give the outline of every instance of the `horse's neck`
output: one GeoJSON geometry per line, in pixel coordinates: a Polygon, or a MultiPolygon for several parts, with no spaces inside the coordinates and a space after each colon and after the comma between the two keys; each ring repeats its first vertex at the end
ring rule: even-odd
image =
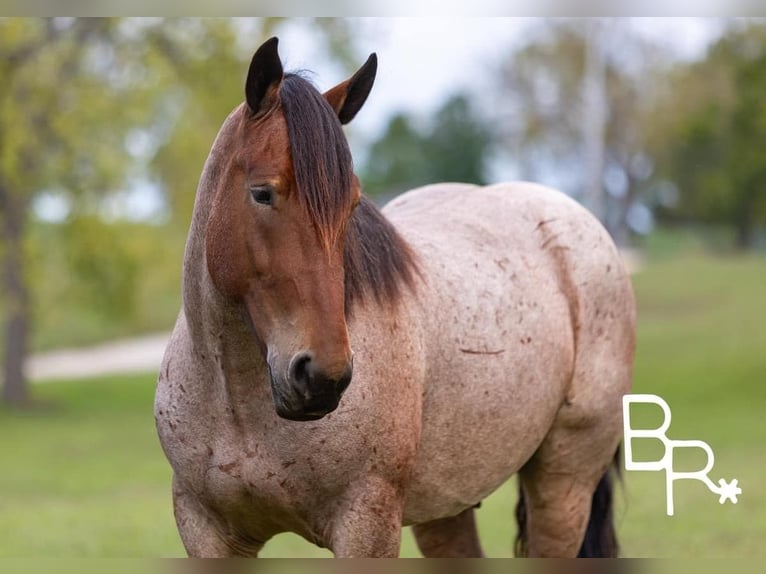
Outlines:
{"type": "Polygon", "coordinates": [[[195,395],[198,407],[218,412],[221,417],[218,421],[233,420],[233,428],[245,428],[235,421],[259,421],[266,415],[264,411],[273,408],[269,399],[270,393],[268,368],[252,332],[242,315],[243,311],[239,306],[228,301],[214,289],[205,264],[186,267],[184,275],[184,311],[188,333],[187,350],[193,357],[195,376],[186,384],[197,385],[195,395]]]}
{"type": "MultiPolygon", "coordinates": [[[[215,289],[207,268],[205,248],[205,239],[207,223],[212,206],[215,187],[227,153],[225,147],[221,144],[222,134],[232,129],[234,111],[224,124],[212,148],[201,177],[185,251],[183,270],[183,306],[192,352],[203,361],[204,370],[214,370],[214,379],[227,386],[236,386],[239,379],[248,379],[250,386],[262,379],[268,385],[268,369],[248,325],[243,318],[243,310],[240,305],[225,298],[215,289]]],[[[236,394],[236,388],[231,391],[236,394]]]]}

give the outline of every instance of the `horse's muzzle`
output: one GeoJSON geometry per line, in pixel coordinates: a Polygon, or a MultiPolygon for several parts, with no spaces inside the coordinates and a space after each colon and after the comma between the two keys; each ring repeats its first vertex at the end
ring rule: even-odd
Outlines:
{"type": "Polygon", "coordinates": [[[287,380],[278,381],[271,377],[272,392],[277,414],[283,418],[295,421],[307,421],[320,419],[336,409],[344,392],[351,382],[353,370],[353,360],[349,361],[342,373],[338,376],[328,375],[319,368],[310,353],[299,353],[291,360],[287,375],[287,380]]]}

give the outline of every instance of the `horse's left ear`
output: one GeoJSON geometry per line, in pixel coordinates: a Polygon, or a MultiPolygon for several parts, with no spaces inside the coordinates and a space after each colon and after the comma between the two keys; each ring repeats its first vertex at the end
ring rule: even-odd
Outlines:
{"type": "Polygon", "coordinates": [[[349,79],[339,84],[326,92],[324,96],[331,106],[336,112],[342,124],[346,124],[352,120],[365,102],[370,92],[375,79],[377,68],[377,57],[374,52],[369,57],[365,64],[349,79]]]}
{"type": "Polygon", "coordinates": [[[276,92],[273,88],[278,87],[283,78],[283,67],[278,52],[278,38],[272,37],[263,44],[256,52],[251,61],[245,86],[245,91],[247,104],[253,114],[257,115],[270,109],[276,92]]]}

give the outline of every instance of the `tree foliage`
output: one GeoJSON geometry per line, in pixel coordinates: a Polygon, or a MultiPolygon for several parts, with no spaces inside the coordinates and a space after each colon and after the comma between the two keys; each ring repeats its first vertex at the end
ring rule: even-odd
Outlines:
{"type": "Polygon", "coordinates": [[[690,66],[679,67],[669,79],[669,89],[658,106],[663,121],[656,126],[655,148],[660,161],[661,175],[675,184],[679,194],[677,205],[663,211],[665,216],[730,226],[736,230],[737,245],[742,249],[753,246],[757,226],[766,223],[766,156],[763,152],[766,136],[766,25],[732,26],[711,48],[704,59],[690,66]]]}
{"type": "Polygon", "coordinates": [[[384,134],[371,145],[366,164],[363,169],[364,190],[373,195],[380,194],[393,195],[424,184],[445,181],[486,184],[487,158],[494,137],[490,127],[479,118],[472,108],[467,96],[459,94],[447,100],[425,127],[419,127],[413,118],[404,114],[398,114],[391,119],[384,134]]]}
{"type": "Polygon", "coordinates": [[[0,23],[0,94],[0,220],[4,249],[2,253],[3,310],[6,317],[3,397],[8,402],[21,405],[28,400],[22,364],[27,351],[30,306],[24,248],[31,204],[37,195],[50,191],[86,201],[121,182],[127,168],[123,146],[125,129],[146,120],[145,110],[134,103],[134,98],[142,97],[147,86],[135,81],[131,43],[122,41],[118,21],[107,19],[49,19],[45,20],[3,19],[0,23]]]}
{"type": "MultiPolygon", "coordinates": [[[[571,195],[582,199],[587,180],[584,138],[586,116],[585,97],[586,55],[589,41],[593,41],[593,22],[565,20],[545,24],[538,28],[526,46],[511,54],[500,68],[498,92],[504,94],[497,102],[497,122],[502,135],[501,142],[509,158],[518,168],[522,178],[558,186],[571,195]]],[[[627,241],[627,220],[653,170],[643,126],[651,119],[651,107],[667,60],[663,51],[649,44],[617,18],[598,22],[603,60],[605,119],[603,139],[604,149],[603,180],[606,203],[604,222],[619,242],[627,241]]]]}

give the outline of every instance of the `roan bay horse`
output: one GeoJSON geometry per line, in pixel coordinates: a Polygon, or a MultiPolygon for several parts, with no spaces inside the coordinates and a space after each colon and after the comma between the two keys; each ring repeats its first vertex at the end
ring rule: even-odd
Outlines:
{"type": "Polygon", "coordinates": [[[165,355],[157,387],[155,413],[161,443],[172,466],[174,513],[186,551],[193,556],[254,556],[273,535],[290,530],[340,556],[398,556],[402,525],[413,525],[418,546],[426,556],[481,556],[473,508],[517,472],[520,482],[518,554],[526,556],[614,556],[618,550],[611,517],[611,468],[621,437],[621,396],[629,391],[634,350],[635,300],[618,252],[604,229],[585,209],[561,193],[528,182],[484,186],[437,184],[403,194],[381,212],[361,194],[342,127],[360,110],[372,86],[377,66],[374,54],[354,76],[322,95],[301,76],[283,73],[275,37],[260,47],[253,58],[245,85],[246,101],[230,114],[216,138],[201,177],[183,266],[183,307],[165,355]]]}

